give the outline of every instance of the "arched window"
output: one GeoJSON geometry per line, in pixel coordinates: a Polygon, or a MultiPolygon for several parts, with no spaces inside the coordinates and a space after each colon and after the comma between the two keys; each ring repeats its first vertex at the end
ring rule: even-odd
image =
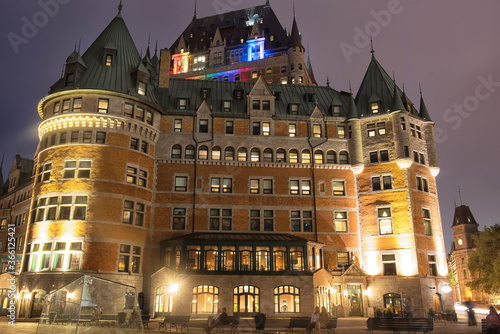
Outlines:
{"type": "Polygon", "coordinates": [[[161,317],[165,316],[166,313],[171,313],[172,311],[173,299],[173,295],[169,293],[169,290],[167,286],[161,286],[156,288],[155,301],[155,312],[154,316],[157,317],[161,317]]]}
{"type": "Polygon", "coordinates": [[[247,149],[242,147],[238,149],[238,161],[247,161],[247,149]]]}
{"type": "Polygon", "coordinates": [[[194,159],[195,157],[195,150],[194,146],[190,145],[188,145],[185,149],[185,159],[194,159]]]}
{"type": "Polygon", "coordinates": [[[278,149],[276,153],[276,161],[279,162],[286,162],[286,151],[283,149],[278,149]]]}
{"type": "Polygon", "coordinates": [[[192,305],[192,313],[214,313],[218,310],[219,292],[218,287],[209,285],[200,285],[193,288],[192,305]]]}
{"type": "Polygon", "coordinates": [[[401,297],[399,294],[395,293],[388,293],[383,296],[384,298],[384,307],[386,308],[390,308],[392,311],[393,315],[401,316],[402,314],[402,308],[401,297]]]}
{"type": "Polygon", "coordinates": [[[239,255],[240,271],[252,271],[253,269],[253,251],[251,246],[239,246],[239,255]]]}
{"type": "Polygon", "coordinates": [[[310,151],[306,149],[302,151],[301,162],[304,163],[311,163],[311,155],[310,151]]]}
{"type": "Polygon", "coordinates": [[[198,153],[198,159],[201,160],[207,160],[208,158],[208,150],[207,146],[204,146],[204,145],[200,147],[198,153]]]}
{"type": "Polygon", "coordinates": [[[321,309],[321,307],[325,307],[330,313],[330,301],[329,294],[330,296],[329,288],[326,286],[318,286],[316,292],[317,290],[317,298],[316,305],[318,305],[321,309]]]}
{"type": "Polygon", "coordinates": [[[291,151],[290,149],[289,156],[289,162],[292,163],[298,163],[298,151],[296,149],[292,149],[291,151]]]}
{"type": "Polygon", "coordinates": [[[214,160],[221,160],[221,151],[220,147],[216,147],[218,146],[212,148],[212,152],[211,159],[214,160]]]}
{"type": "Polygon", "coordinates": [[[287,286],[279,286],[274,288],[274,295],[275,313],[300,313],[300,289],[294,286],[290,286],[286,285],[287,286]]]}
{"type": "Polygon", "coordinates": [[[327,163],[330,164],[336,164],[337,162],[336,152],[332,150],[329,150],[327,153],[327,163]]]}
{"type": "Polygon", "coordinates": [[[172,148],[171,154],[171,158],[174,159],[181,159],[181,157],[182,149],[180,145],[174,145],[172,148]]]}
{"type": "Polygon", "coordinates": [[[339,154],[339,163],[342,164],[349,164],[349,159],[348,152],[346,151],[341,151],[339,154]]]}
{"type": "Polygon", "coordinates": [[[260,302],[260,290],[258,287],[246,285],[241,285],[243,286],[238,286],[233,289],[234,303],[234,313],[243,316],[248,316],[252,314],[261,311],[259,306],[260,302]]]}
{"type": "Polygon", "coordinates": [[[272,149],[268,148],[266,148],[263,153],[263,161],[266,162],[273,162],[273,153],[272,149]]]}
{"type": "Polygon", "coordinates": [[[314,154],[314,160],[315,164],[323,164],[324,162],[324,158],[323,151],[320,150],[316,150],[314,154]]]}
{"type": "Polygon", "coordinates": [[[257,148],[253,148],[251,151],[250,157],[250,161],[255,162],[259,162],[260,160],[260,150],[257,148]]]}
{"type": "Polygon", "coordinates": [[[234,148],[232,147],[227,147],[224,152],[224,160],[227,161],[233,161],[234,159],[234,148]]]}

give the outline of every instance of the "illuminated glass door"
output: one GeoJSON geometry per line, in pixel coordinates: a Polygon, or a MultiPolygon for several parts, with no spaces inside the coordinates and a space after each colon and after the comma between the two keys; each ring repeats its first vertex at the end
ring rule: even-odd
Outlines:
{"type": "Polygon", "coordinates": [[[348,295],[350,311],[350,316],[363,316],[362,294],[361,293],[361,285],[348,285],[348,295]]]}
{"type": "Polygon", "coordinates": [[[260,293],[259,288],[252,286],[245,285],[243,286],[239,286],[234,288],[234,313],[240,316],[250,316],[255,313],[259,312],[259,303],[260,293]]]}

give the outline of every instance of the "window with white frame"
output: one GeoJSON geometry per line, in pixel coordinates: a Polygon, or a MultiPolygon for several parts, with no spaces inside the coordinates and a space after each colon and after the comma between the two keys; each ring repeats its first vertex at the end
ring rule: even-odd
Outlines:
{"type": "Polygon", "coordinates": [[[311,232],[313,231],[312,224],[312,211],[306,210],[292,210],[291,213],[291,231],[294,232],[311,232]]]}
{"type": "Polygon", "coordinates": [[[395,254],[382,254],[383,275],[386,276],[393,276],[397,275],[396,260],[395,254]]]}
{"type": "Polygon", "coordinates": [[[109,103],[109,99],[104,99],[100,98],[98,101],[98,113],[108,113],[109,103]]]}
{"type": "Polygon", "coordinates": [[[393,189],[392,184],[392,176],[390,175],[377,175],[379,176],[374,176],[371,178],[372,184],[372,190],[375,191],[393,189]]]}
{"type": "Polygon", "coordinates": [[[300,313],[300,291],[298,287],[292,286],[279,286],[274,288],[274,309],[275,313],[300,313]]]}
{"type": "Polygon", "coordinates": [[[118,272],[140,273],[141,253],[141,247],[131,245],[121,244],[119,247],[118,270],[118,272]]]}
{"type": "Polygon", "coordinates": [[[182,132],[182,119],[174,119],[174,130],[172,131],[177,132],[182,132]]]}
{"type": "Polygon", "coordinates": [[[232,178],[216,177],[212,177],[211,180],[211,192],[214,193],[232,193],[232,178]]]}
{"type": "Polygon", "coordinates": [[[345,211],[335,211],[334,214],[334,224],[335,232],[340,232],[345,233],[343,232],[348,232],[348,225],[347,212],[345,211]]]}
{"type": "Polygon", "coordinates": [[[210,285],[200,285],[193,288],[192,297],[192,308],[191,312],[196,314],[199,313],[203,313],[214,314],[219,308],[218,304],[219,298],[219,291],[218,287],[210,285]]]}
{"type": "Polygon", "coordinates": [[[343,251],[338,251],[337,254],[337,267],[340,268],[344,268],[350,265],[350,256],[349,252],[343,251]]]}
{"type": "Polygon", "coordinates": [[[187,190],[187,185],[188,177],[186,176],[175,176],[175,191],[178,192],[186,192],[187,190]]]}
{"type": "Polygon", "coordinates": [[[334,180],[333,183],[333,196],[346,196],[345,180],[334,180]]]}
{"type": "Polygon", "coordinates": [[[63,178],[90,178],[91,167],[92,161],[90,160],[67,160],[65,162],[63,174],[63,178]]]}
{"type": "Polygon", "coordinates": [[[172,229],[177,230],[184,230],[186,227],[186,212],[187,212],[186,208],[174,208],[172,214],[173,219],[172,222],[172,229]]]}
{"type": "Polygon", "coordinates": [[[428,236],[432,236],[432,227],[430,211],[431,210],[423,208],[425,209],[422,209],[423,223],[424,230],[424,234],[428,236]]]}
{"type": "Polygon", "coordinates": [[[144,226],[145,205],[142,203],[126,200],[124,202],[123,217],[122,222],[126,224],[132,224],[138,226],[144,226]]]}
{"type": "Polygon", "coordinates": [[[393,234],[392,216],[390,207],[382,207],[377,209],[378,222],[379,228],[379,234],[384,235],[389,234],[393,234]]]}
{"type": "Polygon", "coordinates": [[[38,168],[37,181],[38,182],[44,182],[50,180],[51,174],[52,164],[51,162],[47,162],[38,168]]]}
{"type": "Polygon", "coordinates": [[[140,168],[135,167],[131,166],[127,166],[126,182],[130,184],[135,184],[143,187],[147,187],[147,183],[148,173],[147,171],[140,168]]]}
{"type": "Polygon", "coordinates": [[[29,265],[28,267],[29,271],[45,271],[49,270],[60,271],[75,271],[80,270],[82,254],[82,242],[67,242],[63,240],[52,242],[35,242],[31,245],[28,245],[27,252],[27,256],[29,256],[29,265]]]}
{"type": "Polygon", "coordinates": [[[209,230],[223,230],[228,231],[232,230],[232,209],[220,209],[216,208],[214,209],[210,209],[210,219],[209,230]]]}
{"type": "Polygon", "coordinates": [[[250,231],[274,231],[274,210],[250,210],[250,231]]]}
{"type": "Polygon", "coordinates": [[[293,195],[311,195],[311,181],[309,180],[291,180],[289,181],[290,187],[290,194],[293,195]]]}
{"type": "Polygon", "coordinates": [[[52,196],[39,198],[33,202],[32,218],[32,222],[38,222],[52,220],[85,220],[86,216],[88,197],[86,196],[66,196],[52,196]]]}

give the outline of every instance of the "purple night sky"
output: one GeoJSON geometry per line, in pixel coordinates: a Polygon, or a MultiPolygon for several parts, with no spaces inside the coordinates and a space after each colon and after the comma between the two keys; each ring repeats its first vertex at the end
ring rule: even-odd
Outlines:
{"type": "MultiPolygon", "coordinates": [[[[500,4],[499,0],[418,0],[349,0],[296,0],[296,17],[305,45],[309,45],[311,61],[318,84],[325,85],[328,76],[333,87],[338,90],[348,90],[350,80],[355,94],[370,61],[370,50],[365,31],[371,31],[377,59],[389,74],[394,71],[398,86],[404,84],[408,96],[419,108],[419,82],[431,117],[435,123],[439,163],[441,172],[437,179],[446,250],[450,250],[455,199],[459,206],[458,185],[461,189],[463,204],[469,205],[480,227],[500,222],[500,148],[500,131],[497,126],[500,122],[500,41],[498,37],[500,4]]],[[[35,1],[3,0],[0,15],[0,46],[3,68],[3,82],[0,101],[0,154],[5,154],[3,173],[5,177],[18,149],[23,157],[33,158],[37,143],[37,126],[40,121],[36,106],[60,76],[65,61],[81,37],[81,54],[85,51],[117,13],[118,0],[39,0],[35,1]],[[39,24],[37,31],[22,31],[26,21],[39,24]],[[14,48],[10,40],[15,35],[26,39],[14,48]],[[49,6],[50,15],[42,14],[44,4],[57,3],[59,7],[49,6]]],[[[145,51],[150,33],[152,50],[157,39],[159,48],[169,47],[189,23],[193,16],[194,0],[124,0],[123,16],[138,48],[145,51]]],[[[198,0],[198,17],[210,16],[219,13],[264,4],[266,0],[198,0]]],[[[292,0],[269,0],[282,24],[290,30],[292,23],[292,0]]]]}

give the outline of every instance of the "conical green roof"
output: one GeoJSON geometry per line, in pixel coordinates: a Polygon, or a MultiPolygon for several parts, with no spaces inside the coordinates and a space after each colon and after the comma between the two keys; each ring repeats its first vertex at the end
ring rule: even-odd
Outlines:
{"type": "Polygon", "coordinates": [[[303,47],[301,40],[301,38],[297,24],[295,17],[294,18],[291,32],[290,41],[290,47],[297,46],[304,48],[303,47]]]}
{"type": "Polygon", "coordinates": [[[421,95],[420,106],[420,112],[419,116],[426,121],[432,122],[432,120],[430,116],[424,101],[423,97],[421,95]]]}
{"type": "Polygon", "coordinates": [[[406,109],[402,101],[401,96],[398,92],[396,83],[394,82],[393,101],[391,111],[395,111],[406,110],[406,109]]]}
{"type": "Polygon", "coordinates": [[[347,120],[354,119],[359,119],[359,113],[355,102],[352,94],[350,94],[350,99],[349,112],[347,118],[347,120]]]}

